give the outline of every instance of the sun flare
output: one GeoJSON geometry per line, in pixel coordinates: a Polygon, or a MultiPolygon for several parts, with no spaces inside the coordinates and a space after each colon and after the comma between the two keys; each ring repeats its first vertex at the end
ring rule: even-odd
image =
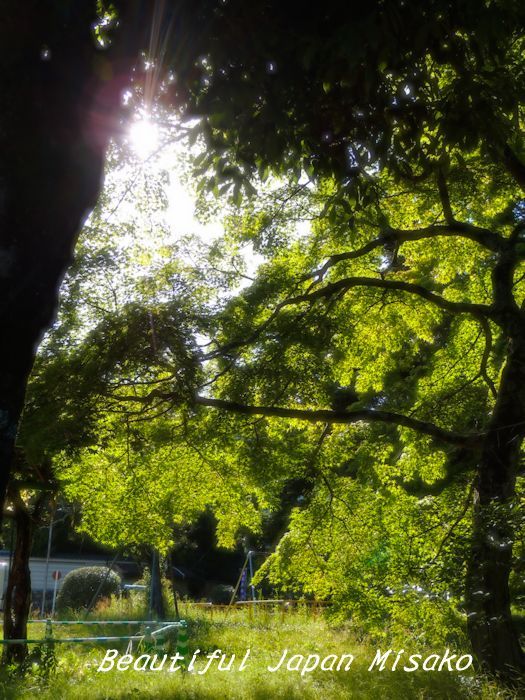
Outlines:
{"type": "Polygon", "coordinates": [[[139,158],[145,159],[151,155],[156,149],[159,144],[159,134],[157,125],[149,119],[145,118],[132,124],[129,130],[129,137],[132,148],[139,158]]]}

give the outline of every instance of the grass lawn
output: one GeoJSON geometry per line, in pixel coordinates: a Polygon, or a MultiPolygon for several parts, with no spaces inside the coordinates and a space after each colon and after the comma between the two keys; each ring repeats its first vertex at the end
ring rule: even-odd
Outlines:
{"type": "MultiPolygon", "coordinates": [[[[102,645],[88,648],[84,645],[57,644],[58,668],[46,682],[37,672],[30,672],[23,678],[4,675],[0,683],[0,698],[52,700],[136,699],[151,698],[229,700],[237,698],[260,700],[270,698],[335,700],[341,698],[394,700],[398,698],[422,698],[479,699],[520,697],[505,693],[494,685],[475,676],[471,670],[462,673],[445,671],[418,671],[409,673],[401,670],[367,670],[376,653],[377,646],[358,638],[350,627],[332,627],[321,618],[314,619],[299,611],[284,615],[260,612],[250,618],[246,610],[214,614],[213,618],[198,608],[191,608],[187,611],[190,631],[189,651],[201,650],[193,672],[168,672],[169,658],[162,671],[112,670],[104,673],[96,671],[108,648],[119,648],[120,653],[125,654],[126,643],[102,645]],[[290,654],[317,654],[322,658],[330,654],[351,654],[355,657],[348,671],[315,670],[304,674],[282,668],[271,674],[266,667],[276,665],[285,648],[290,654]],[[217,649],[228,655],[226,664],[234,653],[236,657],[231,671],[219,671],[215,662],[205,674],[200,674],[206,661],[203,656],[217,649]],[[249,648],[250,654],[244,671],[237,671],[239,664],[249,648]]],[[[422,649],[407,640],[407,655],[419,653],[424,657],[434,652],[443,655],[444,649],[422,649]]],[[[60,636],[91,636],[94,632],[74,626],[60,629],[60,636]]],[[[101,627],[97,634],[129,634],[127,627],[101,627]]],[[[31,625],[31,636],[40,636],[44,633],[40,625],[31,625]]],[[[134,649],[133,654],[136,659],[141,652],[134,649]]],[[[389,645],[382,645],[382,653],[389,645]]],[[[165,652],[159,651],[159,660],[165,652]]]]}

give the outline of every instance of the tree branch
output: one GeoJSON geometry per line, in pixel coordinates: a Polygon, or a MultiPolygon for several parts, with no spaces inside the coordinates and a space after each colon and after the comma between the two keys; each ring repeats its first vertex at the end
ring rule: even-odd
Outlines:
{"type": "Polygon", "coordinates": [[[479,320],[485,340],[485,346],[480,365],[480,370],[479,374],[488,386],[494,399],[496,399],[498,395],[496,387],[489,375],[487,367],[492,349],[492,334],[488,320],[485,318],[479,318],[479,320]]]}
{"type": "Polygon", "coordinates": [[[507,143],[503,149],[503,162],[507,170],[518,184],[524,192],[525,190],[525,164],[521,161],[507,143]]]}
{"type": "Polygon", "coordinates": [[[392,291],[398,291],[408,293],[422,298],[440,308],[451,313],[468,313],[477,318],[492,318],[492,310],[488,305],[465,302],[452,302],[433,292],[423,286],[396,280],[387,280],[380,278],[358,277],[349,277],[330,283],[319,289],[288,298],[277,304],[270,316],[253,331],[248,337],[241,340],[232,341],[205,355],[203,360],[209,360],[221,355],[233,349],[247,345],[255,341],[285,307],[302,303],[311,303],[323,298],[327,298],[339,293],[343,295],[350,289],[358,287],[377,288],[392,291]]]}
{"type": "Polygon", "coordinates": [[[446,224],[442,225],[436,224],[419,229],[399,229],[389,228],[379,236],[360,248],[342,253],[331,255],[322,266],[313,272],[303,277],[301,281],[313,278],[322,280],[330,268],[345,260],[355,260],[363,257],[377,248],[381,248],[388,242],[393,242],[399,244],[415,241],[420,241],[429,238],[459,236],[475,242],[487,249],[495,252],[501,250],[506,244],[506,239],[498,233],[489,229],[465,222],[455,220],[450,205],[446,184],[438,183],[446,224]]]}
{"type": "Polygon", "coordinates": [[[405,242],[411,242],[438,237],[451,237],[458,236],[472,241],[494,252],[501,250],[506,244],[506,239],[499,234],[488,229],[480,227],[470,223],[456,221],[453,217],[448,198],[448,192],[445,187],[442,197],[444,216],[447,221],[445,225],[432,225],[419,229],[410,230],[389,228],[378,237],[355,251],[350,251],[330,256],[321,268],[305,276],[302,281],[315,277],[322,279],[330,268],[342,261],[360,258],[377,248],[383,247],[388,242],[394,242],[400,245],[405,242]]]}
{"type": "Polygon", "coordinates": [[[437,177],[438,190],[442,206],[444,218],[448,225],[452,226],[456,223],[451,206],[449,193],[446,181],[441,166],[438,170],[437,177]]]}
{"type": "Polygon", "coordinates": [[[482,434],[474,434],[466,435],[447,430],[431,423],[400,414],[385,411],[370,409],[362,409],[354,411],[340,412],[329,410],[311,410],[269,406],[259,406],[249,405],[227,400],[196,396],[195,404],[250,416],[257,415],[272,417],[295,419],[314,423],[319,422],[330,424],[350,424],[358,422],[379,423],[390,424],[409,428],[419,433],[427,435],[439,441],[465,447],[476,447],[482,438],[482,434]]]}
{"type": "Polygon", "coordinates": [[[450,527],[439,545],[435,555],[424,568],[429,567],[437,561],[443,550],[445,545],[453,534],[455,529],[463,519],[472,503],[472,497],[474,492],[476,480],[473,480],[470,485],[466,498],[458,516],[456,518],[450,527]]]}
{"type": "Polygon", "coordinates": [[[343,253],[333,255],[328,258],[322,267],[304,276],[300,281],[305,281],[312,278],[317,278],[318,282],[322,280],[330,268],[342,261],[357,259],[380,247],[383,247],[385,243],[385,238],[381,236],[354,251],[347,251],[343,253]]]}
{"type": "Polygon", "coordinates": [[[484,304],[476,304],[468,302],[452,302],[422,286],[398,280],[386,280],[381,278],[365,277],[348,277],[329,284],[315,291],[296,296],[282,302],[276,307],[274,314],[286,306],[315,301],[320,298],[329,297],[341,291],[345,291],[357,287],[377,288],[392,291],[399,291],[418,296],[432,303],[442,309],[454,313],[469,313],[477,317],[491,317],[491,308],[484,304]]]}
{"type": "Polygon", "coordinates": [[[486,228],[480,227],[470,223],[452,220],[444,224],[437,224],[414,230],[397,229],[393,229],[393,233],[400,243],[415,241],[438,237],[459,237],[468,239],[492,251],[497,252],[506,246],[507,242],[505,238],[496,232],[486,228]]]}

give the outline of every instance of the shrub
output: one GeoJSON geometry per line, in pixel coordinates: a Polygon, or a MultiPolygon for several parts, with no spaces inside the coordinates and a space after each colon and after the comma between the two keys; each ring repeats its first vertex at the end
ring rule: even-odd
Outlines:
{"type": "Polygon", "coordinates": [[[75,569],[66,575],[57,597],[56,606],[58,611],[69,609],[76,610],[80,608],[87,608],[91,603],[95,604],[102,599],[120,593],[121,579],[115,572],[104,567],[93,566],[75,569]]]}

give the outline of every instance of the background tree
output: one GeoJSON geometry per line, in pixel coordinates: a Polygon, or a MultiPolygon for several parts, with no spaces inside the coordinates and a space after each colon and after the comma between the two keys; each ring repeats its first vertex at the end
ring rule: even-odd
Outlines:
{"type": "MultiPolygon", "coordinates": [[[[15,532],[14,542],[3,606],[3,627],[4,639],[27,639],[27,625],[31,604],[31,580],[29,564],[36,528],[43,524],[45,513],[55,499],[58,487],[52,472],[50,463],[34,464],[27,463],[23,451],[19,450],[16,454],[16,459],[8,490],[6,516],[11,519],[15,532]]],[[[15,661],[20,663],[27,655],[27,646],[23,644],[6,645],[3,651],[2,663],[9,664],[15,661]]]]}
{"type": "MultiPolygon", "coordinates": [[[[63,285],[57,319],[41,344],[31,377],[18,439],[18,458],[10,485],[10,514],[16,521],[16,539],[4,613],[6,638],[24,638],[31,600],[29,562],[35,526],[43,515],[50,496],[59,493],[79,506],[81,517],[79,530],[105,546],[137,552],[154,547],[164,555],[175,545],[174,535],[193,522],[211,505],[219,518],[219,543],[231,546],[238,526],[258,528],[258,515],[250,502],[251,488],[241,489],[225,468],[214,470],[179,437],[185,432],[184,419],[175,423],[158,415],[142,417],[133,409],[129,414],[118,401],[118,394],[141,385],[144,393],[167,379],[178,385],[183,403],[189,401],[199,368],[194,337],[212,290],[205,291],[203,274],[193,270],[185,258],[198,252],[199,244],[183,238],[176,246],[166,222],[168,177],[166,171],[154,172],[152,165],[141,161],[126,147],[111,149],[105,189],[80,238],[74,262],[63,285]],[[132,192],[133,207],[122,205],[132,192]]],[[[5,658],[21,660],[27,649],[19,644],[5,658]]]]}

